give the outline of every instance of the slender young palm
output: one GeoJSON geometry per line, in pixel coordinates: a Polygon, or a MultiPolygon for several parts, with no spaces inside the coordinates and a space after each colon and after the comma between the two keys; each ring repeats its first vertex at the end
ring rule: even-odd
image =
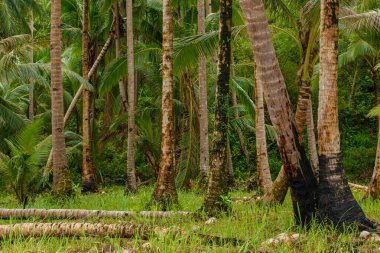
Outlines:
{"type": "Polygon", "coordinates": [[[217,104],[215,110],[215,117],[212,150],[212,156],[207,191],[204,206],[206,212],[210,215],[216,214],[220,210],[227,210],[228,206],[223,197],[227,196],[228,190],[226,182],[227,168],[227,143],[228,121],[229,93],[229,87],[231,64],[231,40],[232,18],[232,0],[221,0],[220,2],[219,33],[218,66],[216,100],[217,104]]]}
{"type": "MultiPolygon", "coordinates": [[[[207,94],[207,90],[206,61],[205,57],[201,56],[199,60],[199,69],[198,67],[199,75],[199,91],[200,123],[199,129],[200,133],[200,175],[203,179],[207,178],[209,169],[209,151],[208,128],[208,117],[207,94]]],[[[198,34],[205,34],[205,0],[198,0],[198,34]]]]}
{"type": "Polygon", "coordinates": [[[364,213],[354,198],[350,189],[344,173],[340,145],[340,137],[338,115],[338,50],[339,30],[338,26],[339,18],[339,0],[321,0],[321,7],[320,46],[320,73],[319,96],[318,121],[318,140],[320,168],[319,179],[319,207],[321,218],[333,221],[335,225],[342,229],[344,225],[355,223],[362,227],[373,227],[373,224],[366,218],[364,213]]]}
{"type": "MultiPolygon", "coordinates": [[[[29,117],[27,118],[32,121],[34,117],[34,90],[33,92],[34,87],[32,86],[34,86],[32,81],[30,81],[29,84],[29,109],[28,113],[29,117]]],[[[34,22],[33,11],[31,11],[30,14],[30,21],[29,23],[31,39],[33,44],[34,30],[34,22]]],[[[33,48],[31,48],[29,54],[29,62],[32,63],[34,62],[33,57],[33,48]]]]}
{"type": "Polygon", "coordinates": [[[311,221],[316,209],[316,204],[317,182],[314,177],[311,167],[304,150],[301,146],[298,139],[298,134],[293,114],[291,110],[289,98],[273,45],[268,22],[265,12],[264,6],[261,0],[240,0],[240,5],[243,11],[247,26],[247,30],[253,47],[257,82],[263,84],[265,98],[272,123],[277,135],[277,140],[285,172],[288,178],[289,185],[292,189],[292,198],[295,217],[297,223],[307,224],[311,221]]]}
{"type": "MultiPolygon", "coordinates": [[[[90,119],[90,91],[85,87],[83,90],[83,114],[82,118],[83,136],[82,168],[82,192],[96,192],[97,190],[93,168],[92,159],[91,142],[90,119]]],[[[88,31],[88,0],[83,0],[82,37],[82,74],[84,79],[87,80],[88,76],[89,68],[89,53],[88,48],[89,44],[88,31]]]]}
{"type": "Polygon", "coordinates": [[[155,202],[161,204],[163,209],[168,209],[170,205],[178,203],[178,198],[175,186],[174,148],[173,123],[173,17],[171,7],[171,0],[163,0],[163,56],[162,77],[163,81],[162,92],[162,125],[161,148],[159,171],[155,188],[152,198],[152,202],[155,202]]]}
{"type": "Polygon", "coordinates": [[[256,113],[256,142],[257,164],[257,170],[259,174],[259,185],[260,189],[266,196],[271,195],[273,185],[270,171],[268,158],[266,138],[265,127],[264,101],[263,94],[263,83],[256,79],[255,86],[256,113]]]}
{"type": "Polygon", "coordinates": [[[53,0],[51,4],[51,33],[50,37],[51,41],[51,83],[52,127],[53,176],[53,193],[58,196],[68,194],[70,193],[72,188],[70,172],[68,166],[67,158],[65,149],[64,128],[64,119],[63,94],[61,64],[61,37],[60,24],[61,4],[61,0],[53,0]]]}
{"type": "Polygon", "coordinates": [[[133,11],[132,0],[127,0],[126,4],[126,8],[127,40],[127,47],[128,69],[128,136],[127,159],[127,180],[126,191],[135,192],[137,191],[136,173],[135,162],[135,144],[136,128],[135,119],[136,103],[135,99],[136,97],[136,93],[134,61],[134,50],[133,21],[133,17],[132,15],[133,11]]]}

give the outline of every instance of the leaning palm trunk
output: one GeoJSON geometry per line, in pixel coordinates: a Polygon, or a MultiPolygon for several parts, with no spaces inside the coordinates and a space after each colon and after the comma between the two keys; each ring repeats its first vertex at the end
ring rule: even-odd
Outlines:
{"type": "Polygon", "coordinates": [[[94,210],[72,209],[0,209],[0,219],[29,219],[33,218],[46,219],[74,219],[97,218],[111,218],[116,219],[134,216],[157,218],[161,218],[177,216],[189,216],[192,214],[189,212],[185,212],[181,211],[177,212],[147,211],[136,212],[134,211],[112,211],[94,210]]]}
{"type": "Polygon", "coordinates": [[[318,180],[319,177],[319,164],[317,148],[316,142],[315,131],[313,113],[312,105],[312,101],[313,100],[309,99],[308,104],[306,115],[307,136],[309,155],[310,153],[310,160],[314,174],[318,180]]]}
{"type": "MultiPolygon", "coordinates": [[[[372,178],[371,179],[369,187],[369,193],[373,199],[379,200],[380,198],[380,118],[379,116],[377,120],[378,130],[378,138],[376,156],[374,169],[372,178]]],[[[372,70],[372,78],[374,82],[374,87],[378,87],[378,76],[376,70],[372,70]]],[[[378,102],[378,96],[376,96],[376,104],[380,103],[378,102]]]]}
{"type": "Polygon", "coordinates": [[[227,157],[226,153],[227,149],[228,118],[229,96],[230,67],[231,61],[231,37],[232,15],[232,0],[220,0],[219,36],[218,68],[217,83],[217,87],[216,98],[217,102],[215,112],[215,117],[213,138],[212,157],[207,191],[204,204],[205,210],[209,215],[215,214],[220,210],[226,210],[228,207],[226,201],[223,201],[223,197],[227,195],[228,189],[226,185],[227,163],[227,157]]]}
{"type": "Polygon", "coordinates": [[[256,75],[257,81],[262,83],[270,117],[277,136],[277,141],[282,159],[285,172],[288,178],[289,185],[292,190],[292,198],[295,217],[297,223],[308,224],[315,214],[316,208],[316,198],[317,182],[313,174],[311,167],[304,150],[300,144],[298,138],[298,134],[293,114],[291,110],[290,102],[286,87],[274,49],[268,23],[265,12],[264,6],[261,0],[240,0],[240,4],[246,21],[248,34],[250,38],[253,48],[256,67],[256,75]]]}
{"type": "MultiPolygon", "coordinates": [[[[199,60],[199,66],[198,70],[199,74],[199,94],[200,122],[199,126],[200,136],[200,176],[202,180],[206,179],[208,175],[209,169],[209,150],[208,127],[208,117],[207,94],[206,61],[205,56],[201,56],[199,60]]],[[[205,34],[205,0],[198,0],[198,34],[205,34]]]]}
{"type": "Polygon", "coordinates": [[[174,146],[173,111],[172,112],[173,100],[173,27],[172,12],[170,2],[170,0],[163,0],[163,62],[162,73],[163,77],[162,98],[162,125],[161,152],[159,170],[157,181],[152,198],[152,203],[155,202],[161,204],[164,211],[173,204],[178,204],[178,198],[175,186],[174,146]]]}
{"type": "MultiPolygon", "coordinates": [[[[86,86],[83,90],[83,104],[82,125],[83,129],[82,168],[82,192],[96,192],[97,188],[95,178],[92,161],[91,144],[90,121],[90,93],[86,86]]],[[[83,24],[82,39],[82,74],[85,81],[88,77],[89,65],[88,42],[89,44],[88,31],[88,0],[83,0],[83,16],[82,20],[83,24]]]]}
{"type": "Polygon", "coordinates": [[[126,5],[126,11],[127,19],[126,17],[127,31],[127,47],[128,69],[128,135],[127,158],[127,179],[126,192],[136,192],[137,190],[136,174],[135,161],[135,138],[136,134],[135,115],[135,111],[136,103],[135,99],[136,95],[134,60],[134,47],[133,42],[134,38],[133,33],[133,17],[132,15],[133,11],[132,0],[127,0],[126,5]]]}
{"type": "Polygon", "coordinates": [[[374,199],[379,200],[380,198],[380,124],[378,124],[378,133],[377,150],[376,154],[375,165],[372,177],[368,188],[370,196],[374,199]]]}
{"type": "MultiPolygon", "coordinates": [[[[95,72],[96,68],[97,68],[108,49],[111,43],[114,36],[114,35],[113,31],[112,31],[98,56],[93,65],[88,73],[88,78],[86,79],[90,79],[95,72]]],[[[67,110],[64,117],[64,125],[65,127],[71,115],[85,87],[86,86],[82,84],[79,89],[78,89],[67,110]]],[[[48,160],[46,164],[46,167],[50,169],[52,165],[53,154],[52,150],[49,155],[48,160]]]]}
{"type": "Polygon", "coordinates": [[[364,213],[353,196],[344,173],[340,145],[340,137],[338,115],[338,48],[339,30],[338,26],[339,8],[339,0],[321,0],[321,7],[320,46],[320,76],[319,93],[318,126],[319,162],[320,166],[319,177],[319,208],[321,218],[332,221],[339,229],[343,229],[345,225],[356,224],[363,228],[373,227],[373,224],[366,218],[364,213]]]}
{"type": "Polygon", "coordinates": [[[140,238],[147,239],[149,234],[154,231],[143,225],[129,224],[123,224],[81,223],[21,223],[23,224],[0,225],[0,237],[5,238],[13,238],[18,236],[27,237],[49,237],[53,236],[60,237],[83,236],[93,236],[125,238],[130,238],[138,236],[140,238]]]}
{"type": "Polygon", "coordinates": [[[64,130],[64,117],[63,94],[61,64],[61,37],[60,24],[61,2],[60,0],[53,0],[51,6],[52,10],[51,11],[51,87],[52,109],[52,142],[53,164],[53,193],[58,196],[70,193],[72,188],[70,172],[68,168],[68,165],[65,147],[64,130]]]}

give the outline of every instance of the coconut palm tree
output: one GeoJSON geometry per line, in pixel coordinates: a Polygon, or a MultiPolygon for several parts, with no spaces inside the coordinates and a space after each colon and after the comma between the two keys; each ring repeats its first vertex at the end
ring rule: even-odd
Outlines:
{"type": "Polygon", "coordinates": [[[53,174],[53,193],[58,196],[69,194],[72,188],[71,181],[71,176],[68,167],[65,145],[64,132],[64,118],[63,97],[61,59],[61,37],[60,24],[61,4],[61,0],[53,0],[51,4],[51,33],[50,37],[51,41],[51,81],[52,129],[53,174]]]}
{"type": "Polygon", "coordinates": [[[161,147],[161,152],[159,170],[155,189],[152,197],[152,201],[161,204],[163,209],[167,209],[170,205],[178,203],[178,199],[175,184],[175,170],[173,156],[174,156],[173,115],[173,19],[171,5],[171,0],[163,0],[163,50],[162,59],[163,57],[162,76],[163,81],[162,90],[162,124],[161,147]]]}
{"type": "MultiPolygon", "coordinates": [[[[199,91],[199,104],[200,110],[199,114],[200,120],[200,127],[199,125],[200,133],[200,174],[201,178],[207,178],[209,169],[209,152],[208,129],[208,116],[207,95],[207,91],[206,60],[202,55],[199,61],[198,75],[199,91]]],[[[205,0],[198,0],[198,34],[203,35],[205,32],[205,0]]]]}
{"type": "MultiPolygon", "coordinates": [[[[87,88],[83,88],[83,112],[82,116],[83,138],[82,170],[82,192],[96,192],[97,188],[95,178],[92,161],[92,153],[91,149],[92,145],[91,141],[90,120],[90,92],[87,88]]],[[[88,48],[89,44],[88,31],[88,0],[83,0],[83,4],[82,33],[82,74],[84,79],[88,80],[89,64],[89,52],[88,48]]]]}
{"type": "Polygon", "coordinates": [[[329,219],[342,229],[343,225],[356,223],[363,227],[373,227],[373,224],[366,218],[364,213],[354,198],[350,189],[344,173],[340,145],[340,137],[338,115],[338,51],[339,29],[338,25],[339,21],[339,0],[321,0],[321,7],[320,46],[320,73],[319,96],[318,119],[318,140],[320,168],[319,179],[319,206],[320,214],[323,219],[329,219]]]}
{"type": "Polygon", "coordinates": [[[289,98],[285,84],[274,49],[264,6],[261,0],[240,0],[240,4],[246,21],[248,34],[251,41],[254,53],[254,58],[256,66],[256,75],[257,83],[262,82],[264,89],[264,94],[272,123],[277,135],[277,140],[285,172],[288,178],[289,184],[292,190],[292,197],[294,212],[297,223],[308,224],[312,219],[315,213],[316,207],[317,182],[314,177],[312,169],[304,151],[299,142],[297,129],[293,114],[291,110],[289,98]]]}
{"type": "Polygon", "coordinates": [[[136,192],[137,190],[136,174],[135,159],[135,146],[136,126],[135,122],[136,102],[136,89],[135,78],[134,55],[134,47],[133,24],[133,15],[132,17],[133,9],[132,0],[126,0],[126,8],[127,40],[127,47],[128,69],[128,136],[127,159],[127,180],[126,191],[136,192]]]}
{"type": "Polygon", "coordinates": [[[232,0],[221,0],[219,10],[219,36],[218,59],[218,65],[217,84],[215,116],[214,129],[212,145],[212,156],[207,190],[204,205],[205,211],[210,215],[215,215],[219,210],[228,210],[228,204],[225,198],[228,191],[226,178],[227,172],[227,144],[228,122],[229,92],[229,88],[231,65],[231,40],[232,18],[232,0]]]}

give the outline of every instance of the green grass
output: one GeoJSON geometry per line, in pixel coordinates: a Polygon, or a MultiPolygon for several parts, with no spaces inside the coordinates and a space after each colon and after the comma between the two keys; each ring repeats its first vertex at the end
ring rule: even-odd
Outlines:
{"type": "MultiPolygon", "coordinates": [[[[140,252],[248,252],[248,248],[257,250],[262,247],[263,242],[281,233],[302,233],[305,237],[295,244],[291,245],[282,244],[276,247],[272,246],[266,246],[267,252],[350,252],[356,247],[362,252],[376,252],[380,247],[380,243],[366,242],[362,245],[356,246],[359,237],[354,233],[339,234],[328,228],[315,223],[310,230],[306,231],[294,226],[292,207],[289,196],[284,205],[275,207],[263,206],[253,203],[233,204],[233,210],[230,216],[225,215],[218,218],[218,222],[211,225],[204,225],[205,219],[183,218],[157,219],[146,219],[139,217],[130,217],[125,220],[101,220],[93,219],[88,222],[134,222],[155,227],[179,227],[186,231],[186,235],[172,235],[152,236],[149,240],[151,247],[148,251],[141,246],[147,242],[137,238],[130,239],[86,237],[76,238],[57,238],[51,237],[37,238],[15,238],[1,241],[1,252],[118,252],[122,252],[122,248],[134,249],[140,252]],[[239,239],[245,241],[245,244],[235,246],[227,242],[220,245],[208,243],[193,231],[194,224],[201,228],[196,233],[239,239]]],[[[30,204],[29,208],[49,208],[123,210],[133,210],[138,211],[145,210],[146,204],[149,200],[152,193],[152,187],[142,188],[137,195],[124,197],[122,187],[104,188],[100,193],[88,195],[80,195],[63,201],[59,201],[48,194],[43,194],[36,198],[34,202],[30,204]]],[[[191,192],[179,191],[179,199],[182,210],[195,211],[201,207],[204,195],[191,192]]],[[[380,202],[374,202],[367,200],[360,203],[369,218],[379,220],[380,212],[380,202]]],[[[1,208],[15,208],[19,207],[13,196],[3,194],[1,208]]],[[[249,192],[233,191],[230,196],[235,197],[249,196],[249,192]]],[[[2,225],[21,221],[0,221],[2,225]]],[[[360,199],[361,193],[355,193],[356,197],[360,199]]]]}

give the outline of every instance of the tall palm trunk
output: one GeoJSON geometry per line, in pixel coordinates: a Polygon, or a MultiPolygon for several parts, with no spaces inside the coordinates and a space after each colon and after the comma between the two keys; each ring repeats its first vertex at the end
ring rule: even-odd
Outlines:
{"type": "Polygon", "coordinates": [[[133,192],[137,191],[136,173],[135,162],[135,138],[136,134],[135,115],[136,99],[135,80],[134,57],[134,50],[133,21],[133,17],[132,15],[133,11],[132,0],[127,0],[126,5],[126,15],[127,37],[127,47],[128,69],[128,135],[127,158],[127,180],[126,191],[133,192]]]}
{"type": "MultiPolygon", "coordinates": [[[[29,90],[29,104],[28,117],[30,121],[32,121],[34,117],[34,87],[32,79],[31,81],[30,79],[28,88],[29,90]]],[[[34,30],[34,22],[33,11],[31,11],[30,14],[30,20],[29,25],[32,42],[33,44],[34,30]]],[[[33,57],[33,47],[29,52],[29,62],[32,63],[34,62],[33,57]]]]}
{"type": "Polygon", "coordinates": [[[228,123],[229,89],[231,57],[231,39],[232,17],[232,0],[220,0],[219,33],[218,71],[217,80],[216,103],[214,129],[213,138],[212,157],[207,191],[204,204],[205,210],[210,216],[216,213],[220,210],[226,210],[228,207],[222,197],[227,194],[228,190],[226,186],[227,162],[226,148],[227,141],[228,123]]]}
{"type": "Polygon", "coordinates": [[[205,7],[206,16],[208,16],[212,11],[212,5],[211,0],[206,0],[206,9],[205,7]]]}
{"type": "MultiPolygon", "coordinates": [[[[96,192],[97,190],[93,168],[92,160],[91,143],[90,118],[90,93],[86,86],[83,90],[83,111],[82,120],[83,134],[82,171],[82,192],[96,192]]],[[[82,31],[82,72],[83,78],[87,80],[88,76],[89,66],[89,55],[88,46],[89,42],[88,33],[88,0],[83,0],[83,16],[82,20],[83,24],[82,31]]]]}
{"type": "MultiPolygon", "coordinates": [[[[120,24],[119,7],[117,3],[115,3],[113,7],[113,11],[115,23],[115,48],[116,58],[117,58],[121,57],[120,38],[120,24]]],[[[119,82],[119,86],[120,98],[122,106],[122,111],[127,112],[128,110],[128,103],[126,95],[126,91],[124,83],[121,79],[119,82]]]]}
{"type": "Polygon", "coordinates": [[[266,137],[265,126],[264,102],[263,93],[263,84],[260,79],[259,81],[256,77],[255,88],[256,113],[256,142],[257,164],[257,170],[259,174],[259,185],[260,189],[266,196],[270,196],[272,192],[273,183],[272,182],[269,164],[268,158],[266,137]]]}
{"type": "Polygon", "coordinates": [[[353,196],[344,173],[340,145],[340,137],[338,117],[338,49],[339,30],[338,26],[339,14],[339,0],[321,0],[321,7],[320,46],[320,73],[319,96],[318,121],[318,133],[319,155],[320,170],[319,175],[319,206],[321,218],[330,220],[342,230],[344,224],[349,225],[355,223],[361,226],[373,227],[373,225],[367,218],[353,196]]]}
{"type": "Polygon", "coordinates": [[[298,134],[293,114],[291,110],[290,102],[286,87],[274,49],[264,6],[261,0],[240,0],[240,4],[246,21],[248,34],[250,38],[253,48],[256,67],[256,73],[257,83],[262,82],[265,98],[272,123],[277,135],[277,140],[285,172],[287,175],[289,184],[292,190],[292,198],[295,217],[297,223],[308,224],[315,214],[316,206],[316,198],[317,182],[305,153],[298,140],[298,134]]]}
{"type": "Polygon", "coordinates": [[[64,130],[64,116],[63,93],[62,81],[61,64],[61,39],[60,24],[61,4],[61,0],[53,0],[51,4],[51,60],[51,81],[52,115],[52,134],[53,166],[53,193],[56,195],[62,195],[69,194],[72,188],[70,172],[68,168],[68,165],[65,147],[64,130]]]}
{"type": "Polygon", "coordinates": [[[163,0],[163,62],[162,73],[163,77],[162,100],[162,126],[161,149],[161,154],[158,177],[154,192],[152,197],[152,201],[161,204],[164,210],[168,208],[172,204],[178,203],[178,198],[175,186],[175,175],[174,158],[173,113],[172,109],[173,103],[173,19],[170,0],[163,0]]]}
{"type": "MultiPolygon", "coordinates": [[[[199,66],[198,70],[199,72],[199,96],[200,118],[200,173],[201,179],[206,179],[208,175],[209,169],[209,150],[208,127],[208,116],[207,93],[206,61],[205,57],[201,56],[199,60],[199,66]]],[[[205,34],[205,4],[204,0],[198,0],[198,34],[205,34]]]]}

